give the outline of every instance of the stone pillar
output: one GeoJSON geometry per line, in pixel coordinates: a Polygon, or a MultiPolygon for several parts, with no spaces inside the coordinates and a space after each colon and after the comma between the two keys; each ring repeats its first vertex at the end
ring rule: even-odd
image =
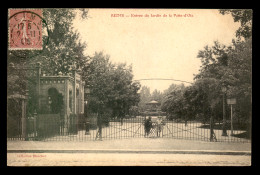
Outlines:
{"type": "Polygon", "coordinates": [[[69,79],[66,79],[64,83],[65,88],[64,89],[64,120],[63,118],[64,124],[64,131],[63,129],[64,133],[62,134],[68,134],[68,123],[69,107],[69,90],[68,86],[69,82],[69,79]]]}
{"type": "MultiPolygon", "coordinates": [[[[72,92],[73,96],[73,106],[72,104],[73,108],[72,113],[75,114],[77,114],[77,103],[76,88],[77,81],[76,74],[76,70],[74,66],[73,73],[74,82],[73,85],[73,94],[72,92]]],[[[78,117],[75,118],[73,115],[72,120],[71,127],[74,129],[72,129],[74,134],[75,134],[74,132],[77,132],[77,121],[78,117]]]]}
{"type": "Polygon", "coordinates": [[[76,81],[77,83],[76,76],[76,70],[74,67],[73,72],[73,76],[74,80],[73,87],[73,93],[72,91],[73,97],[73,101],[72,102],[73,104],[72,107],[73,105],[72,109],[72,113],[75,114],[76,114],[76,99],[77,101],[76,96],[76,81]]]}

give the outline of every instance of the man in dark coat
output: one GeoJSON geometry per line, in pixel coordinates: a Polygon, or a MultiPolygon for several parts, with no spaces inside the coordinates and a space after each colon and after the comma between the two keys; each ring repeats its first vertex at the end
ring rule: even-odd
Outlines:
{"type": "Polygon", "coordinates": [[[145,138],[147,136],[148,137],[150,130],[152,126],[152,123],[150,115],[148,119],[145,119],[144,127],[145,129],[145,138]]]}

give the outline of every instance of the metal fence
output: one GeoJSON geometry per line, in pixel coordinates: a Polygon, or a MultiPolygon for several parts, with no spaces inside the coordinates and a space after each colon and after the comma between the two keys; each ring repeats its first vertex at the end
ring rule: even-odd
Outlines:
{"type": "MultiPolygon", "coordinates": [[[[210,123],[206,123],[204,124],[199,121],[172,121],[166,120],[165,123],[163,130],[163,137],[167,137],[179,139],[198,140],[207,141],[211,141],[210,123]]],[[[213,141],[218,142],[250,142],[250,140],[247,129],[245,128],[240,126],[235,123],[233,123],[233,130],[232,134],[231,131],[230,127],[227,127],[227,136],[223,136],[222,122],[221,124],[217,123],[214,123],[213,128],[213,137],[214,137],[213,141]]]]}
{"type": "MultiPolygon", "coordinates": [[[[156,138],[160,137],[164,138],[185,139],[191,140],[212,141],[211,139],[210,124],[197,121],[170,120],[163,116],[159,122],[158,117],[151,117],[150,125],[148,128],[146,123],[149,117],[138,116],[133,118],[122,118],[124,119],[116,118],[103,120],[99,123],[96,116],[88,117],[72,115],[66,120],[60,118],[59,114],[55,115],[37,115],[39,116],[27,119],[27,125],[26,140],[56,141],[80,141],[103,140],[107,140],[129,138],[156,138]]],[[[233,135],[231,132],[231,127],[229,122],[227,125],[227,136],[222,136],[222,123],[214,123],[213,133],[214,135],[214,141],[219,142],[250,142],[250,139],[248,135],[248,129],[242,126],[237,123],[233,123],[233,135]]],[[[15,139],[14,137],[10,136],[9,140],[15,139]]]]}
{"type": "Polygon", "coordinates": [[[19,98],[8,98],[7,109],[7,138],[14,140],[24,140],[24,134],[23,130],[24,124],[26,121],[24,117],[23,116],[23,99],[19,98]],[[15,110],[13,109],[14,107],[15,109],[15,110]]]}

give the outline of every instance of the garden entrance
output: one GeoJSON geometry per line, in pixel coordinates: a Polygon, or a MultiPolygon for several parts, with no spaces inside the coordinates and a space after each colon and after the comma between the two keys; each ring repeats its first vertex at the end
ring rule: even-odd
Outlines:
{"type": "MultiPolygon", "coordinates": [[[[175,119],[160,113],[156,115],[149,113],[133,117],[121,118],[104,118],[100,117],[96,114],[86,117],[84,114],[84,84],[81,80],[81,77],[74,71],[73,75],[47,75],[41,72],[39,64],[36,68],[28,69],[24,72],[32,72],[31,78],[32,83],[28,84],[26,89],[34,89],[23,95],[12,95],[8,96],[8,131],[7,140],[30,140],[53,141],[79,141],[102,140],[145,137],[148,138],[167,138],[212,141],[223,142],[221,141],[238,142],[251,142],[247,134],[247,128],[241,126],[234,121],[232,126],[233,132],[231,135],[231,127],[227,127],[227,135],[222,137],[222,123],[217,123],[206,121],[193,120],[185,121],[181,119],[175,119]]],[[[19,69],[12,68],[12,73],[20,73],[19,69]]],[[[155,102],[151,102],[151,109],[154,109],[155,102]]],[[[230,126],[228,120],[227,121],[227,126],[230,126]]],[[[25,78],[26,83],[29,80],[25,78]]]]}
{"type": "MultiPolygon", "coordinates": [[[[35,128],[33,136],[29,137],[29,140],[54,141],[84,141],[107,140],[119,139],[134,138],[164,138],[183,139],[205,141],[210,141],[210,123],[203,123],[199,121],[193,121],[171,120],[162,115],[160,120],[157,116],[139,116],[132,118],[116,119],[111,119],[100,122],[99,123],[95,117],[86,120],[84,117],[70,116],[68,122],[66,123],[56,117],[56,120],[41,116],[37,119],[41,122],[32,122],[30,127],[35,128]],[[145,122],[151,118],[151,126],[147,134],[145,122]],[[38,123],[35,127],[34,123],[38,123]],[[161,122],[157,121],[161,120],[161,122]]],[[[221,142],[250,142],[250,139],[243,136],[246,132],[245,127],[244,129],[234,125],[233,128],[233,135],[231,135],[231,131],[228,127],[227,132],[228,136],[222,136],[222,127],[216,123],[214,129],[214,141],[221,142]]]]}

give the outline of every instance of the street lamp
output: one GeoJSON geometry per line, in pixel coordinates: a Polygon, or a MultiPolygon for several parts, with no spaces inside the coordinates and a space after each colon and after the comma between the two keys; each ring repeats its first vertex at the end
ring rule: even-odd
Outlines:
{"type": "Polygon", "coordinates": [[[222,130],[223,128],[222,132],[222,136],[229,136],[227,135],[226,122],[226,93],[227,89],[226,85],[223,84],[222,88],[223,96],[223,125],[222,130]]]}
{"type": "MultiPolygon", "coordinates": [[[[87,119],[85,123],[85,135],[90,135],[90,123],[88,119],[87,119]]],[[[84,88],[84,92],[86,95],[86,97],[89,97],[90,93],[90,88],[86,87],[84,88]]],[[[87,107],[88,101],[90,99],[86,99],[88,100],[84,101],[85,106],[83,107],[86,107],[86,110],[85,110],[87,114],[87,109],[88,111],[87,107]]]]}

